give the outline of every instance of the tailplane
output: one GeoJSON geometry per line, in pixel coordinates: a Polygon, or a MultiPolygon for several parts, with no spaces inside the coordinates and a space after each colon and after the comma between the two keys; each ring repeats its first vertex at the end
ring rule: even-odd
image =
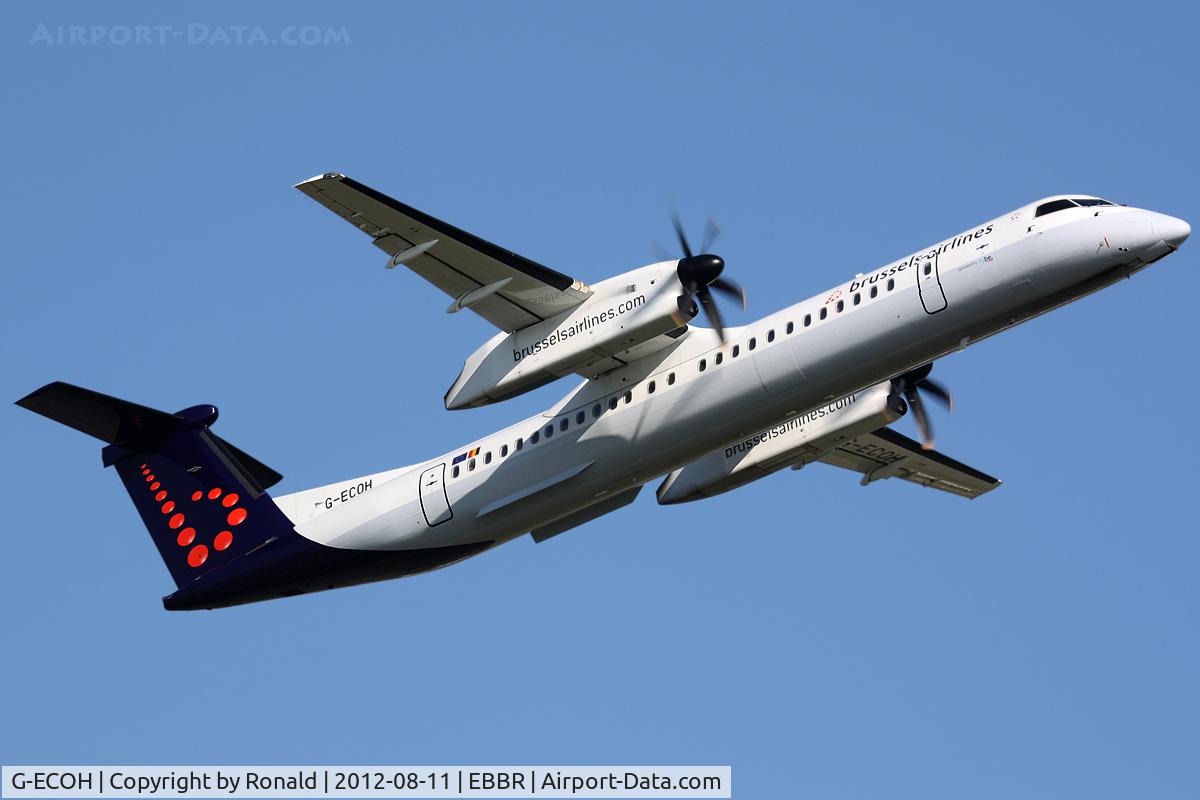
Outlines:
{"type": "Polygon", "coordinates": [[[16,404],[106,442],[102,452],[104,466],[114,466],[178,587],[182,588],[203,574],[236,559],[293,530],[291,523],[265,492],[283,476],[210,431],[219,413],[213,405],[196,406],[171,414],[58,381],[47,385],[22,398],[16,404]]]}

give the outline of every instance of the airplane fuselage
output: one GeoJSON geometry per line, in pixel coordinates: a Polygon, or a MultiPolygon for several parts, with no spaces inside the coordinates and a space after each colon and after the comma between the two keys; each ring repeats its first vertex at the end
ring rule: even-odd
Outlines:
{"type": "MultiPolygon", "coordinates": [[[[325,549],[376,553],[382,558],[368,568],[317,575],[289,593],[390,577],[444,565],[526,533],[549,535],[625,504],[643,484],[725,445],[832,400],[858,392],[1122,279],[1174,250],[1189,232],[1185,222],[1149,211],[1112,205],[1070,208],[1035,218],[1033,203],[729,332],[724,345],[710,329],[693,328],[671,347],[582,384],[546,412],[421,463],[274,499],[303,538],[325,549]],[[419,563],[396,557],[402,552],[422,553],[419,563]]],[[[670,261],[624,275],[631,293],[679,292],[670,261]]]]}

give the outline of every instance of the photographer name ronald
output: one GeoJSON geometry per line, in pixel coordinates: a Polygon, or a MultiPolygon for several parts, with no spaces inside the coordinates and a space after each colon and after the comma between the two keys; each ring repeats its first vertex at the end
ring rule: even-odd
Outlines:
{"type": "Polygon", "coordinates": [[[405,767],[186,766],[164,767],[140,766],[4,767],[3,772],[3,798],[117,797],[124,798],[183,797],[272,797],[336,798],[345,797],[682,797],[731,797],[731,770],[729,766],[444,767],[405,767]]]}

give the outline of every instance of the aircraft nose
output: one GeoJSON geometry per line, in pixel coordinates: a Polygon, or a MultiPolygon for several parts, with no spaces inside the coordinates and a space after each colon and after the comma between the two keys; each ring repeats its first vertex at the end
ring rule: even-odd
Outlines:
{"type": "Polygon", "coordinates": [[[1165,215],[1160,215],[1157,220],[1157,227],[1161,238],[1172,250],[1176,249],[1190,236],[1191,228],[1187,222],[1181,219],[1165,215]]]}

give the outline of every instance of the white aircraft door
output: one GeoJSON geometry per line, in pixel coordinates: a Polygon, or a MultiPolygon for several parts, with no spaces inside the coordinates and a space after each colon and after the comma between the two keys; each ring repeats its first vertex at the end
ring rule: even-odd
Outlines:
{"type": "Polygon", "coordinates": [[[443,463],[422,471],[419,480],[419,494],[421,505],[427,524],[432,527],[449,520],[453,516],[449,503],[444,482],[445,470],[445,464],[443,463]]]}
{"type": "Polygon", "coordinates": [[[940,255],[935,255],[934,259],[922,261],[918,269],[918,285],[921,302],[927,314],[934,314],[946,308],[947,303],[940,280],[939,271],[940,255]]]}

